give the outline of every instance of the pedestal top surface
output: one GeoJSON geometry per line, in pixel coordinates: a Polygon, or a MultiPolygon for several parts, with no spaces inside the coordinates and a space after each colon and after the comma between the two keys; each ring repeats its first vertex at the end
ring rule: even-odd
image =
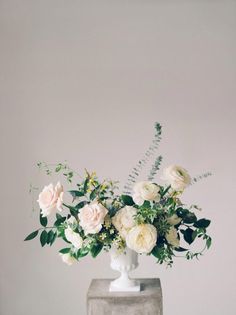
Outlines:
{"type": "Polygon", "coordinates": [[[113,297],[120,298],[118,297],[124,298],[137,297],[137,298],[145,296],[151,296],[162,297],[162,293],[161,288],[160,279],[156,278],[151,278],[153,279],[137,279],[141,284],[141,291],[139,292],[109,292],[109,288],[110,282],[114,279],[93,279],[88,290],[87,297],[90,298],[115,298],[113,297]]]}

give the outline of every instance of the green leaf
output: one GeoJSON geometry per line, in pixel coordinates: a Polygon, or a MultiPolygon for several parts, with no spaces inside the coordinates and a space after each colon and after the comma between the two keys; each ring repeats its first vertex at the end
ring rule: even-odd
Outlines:
{"type": "Polygon", "coordinates": [[[208,237],[206,243],[207,248],[208,250],[211,246],[212,241],[211,237],[208,237]]]}
{"type": "Polygon", "coordinates": [[[88,202],[84,201],[83,201],[79,203],[75,206],[76,211],[77,210],[78,210],[82,208],[83,206],[84,208],[84,205],[88,202]]]}
{"type": "Polygon", "coordinates": [[[87,177],[84,182],[83,191],[84,189],[84,194],[88,193],[87,192],[89,180],[89,177],[87,177]]]}
{"type": "Polygon", "coordinates": [[[197,220],[197,218],[195,214],[191,212],[188,212],[183,218],[184,223],[190,224],[196,222],[197,220]]]}
{"type": "Polygon", "coordinates": [[[189,212],[189,210],[188,209],[184,209],[180,207],[176,210],[176,213],[180,218],[184,218],[189,212]]]}
{"type": "Polygon", "coordinates": [[[58,219],[54,222],[54,226],[58,227],[60,225],[66,220],[66,217],[63,217],[62,216],[58,217],[58,219]]]}
{"type": "Polygon", "coordinates": [[[33,232],[28,235],[24,240],[25,241],[31,240],[35,238],[38,234],[39,231],[37,230],[33,232]]]}
{"type": "Polygon", "coordinates": [[[159,258],[160,252],[160,250],[158,246],[155,246],[152,251],[151,253],[154,257],[159,258]]]}
{"type": "Polygon", "coordinates": [[[89,252],[87,249],[79,249],[76,256],[77,259],[81,258],[86,256],[89,252]]]}
{"type": "Polygon", "coordinates": [[[183,252],[189,250],[181,247],[177,247],[179,248],[174,248],[175,251],[179,252],[183,252]]]}
{"type": "Polygon", "coordinates": [[[41,211],[40,213],[40,222],[43,227],[46,227],[47,225],[47,221],[48,223],[47,217],[43,217],[41,211]]]}
{"type": "Polygon", "coordinates": [[[197,221],[194,223],[195,228],[196,227],[201,228],[207,228],[210,224],[211,221],[207,219],[201,219],[197,221]]]}
{"type": "Polygon", "coordinates": [[[91,255],[93,258],[97,257],[97,256],[101,251],[103,247],[103,244],[102,243],[98,243],[94,245],[90,250],[91,255]]]}
{"type": "Polygon", "coordinates": [[[51,229],[48,233],[47,240],[47,244],[50,244],[51,246],[51,243],[55,235],[55,232],[52,230],[51,229]]]}
{"type": "Polygon", "coordinates": [[[194,240],[194,235],[193,237],[194,230],[190,229],[192,228],[188,228],[183,232],[184,238],[184,240],[189,244],[191,244],[194,240]]]}
{"type": "Polygon", "coordinates": [[[69,248],[64,248],[60,250],[59,253],[64,254],[69,253],[71,249],[69,248]]]}
{"type": "Polygon", "coordinates": [[[72,196],[73,198],[77,197],[81,197],[85,195],[80,191],[74,190],[70,190],[72,191],[68,191],[72,196]]]}
{"type": "Polygon", "coordinates": [[[134,202],[131,196],[127,195],[121,195],[121,198],[124,204],[128,206],[130,206],[134,205],[134,202]]]}
{"type": "Polygon", "coordinates": [[[46,230],[43,230],[40,236],[40,241],[42,248],[47,242],[48,234],[46,230]]]}
{"type": "Polygon", "coordinates": [[[90,197],[89,195],[90,200],[94,200],[97,195],[98,192],[101,186],[100,184],[96,186],[94,190],[90,193],[90,197]]]}
{"type": "Polygon", "coordinates": [[[56,213],[56,218],[59,219],[63,217],[58,213],[56,213]]]}

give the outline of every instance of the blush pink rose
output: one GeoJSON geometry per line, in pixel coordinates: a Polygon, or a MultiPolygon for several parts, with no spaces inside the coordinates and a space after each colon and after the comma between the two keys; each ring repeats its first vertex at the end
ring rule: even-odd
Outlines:
{"type": "Polygon", "coordinates": [[[42,216],[44,217],[48,216],[52,213],[57,210],[62,211],[63,197],[64,192],[63,191],[63,186],[58,182],[54,189],[53,183],[44,187],[43,191],[40,193],[37,201],[41,210],[42,216]]]}
{"type": "Polygon", "coordinates": [[[104,223],[104,219],[108,211],[104,206],[96,201],[86,205],[82,208],[81,207],[80,212],[78,216],[80,225],[83,229],[86,235],[87,234],[95,234],[99,232],[102,228],[102,224],[104,223]]]}

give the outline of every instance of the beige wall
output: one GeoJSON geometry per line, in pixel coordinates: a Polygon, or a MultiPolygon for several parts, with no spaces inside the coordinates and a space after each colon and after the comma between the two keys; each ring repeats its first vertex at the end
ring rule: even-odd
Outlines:
{"type": "Polygon", "coordinates": [[[177,259],[172,271],[156,264],[152,257],[142,257],[140,266],[135,274],[144,277],[161,277],[164,294],[164,314],[207,315],[236,314],[235,297],[236,276],[235,271],[235,165],[236,37],[236,1],[174,1],[128,0],[118,1],[0,0],[0,84],[1,190],[0,250],[1,256],[0,279],[0,315],[12,315],[85,314],[85,301],[86,291],[92,278],[111,277],[115,275],[109,268],[109,257],[105,254],[97,259],[87,258],[70,268],[60,262],[56,249],[62,248],[60,242],[53,248],[40,249],[39,241],[23,242],[24,236],[37,227],[37,213],[31,213],[31,199],[28,193],[29,182],[33,181],[41,187],[52,180],[38,174],[33,165],[39,160],[55,162],[67,159],[72,166],[82,172],[83,168],[96,169],[100,177],[111,177],[124,182],[126,175],[147,146],[152,135],[154,121],[162,122],[164,134],[160,151],[164,156],[163,167],[173,162],[182,165],[195,175],[207,170],[212,170],[215,176],[187,190],[184,199],[188,202],[198,203],[203,209],[202,216],[212,218],[211,234],[214,240],[212,250],[198,262],[189,262],[177,259]]]}

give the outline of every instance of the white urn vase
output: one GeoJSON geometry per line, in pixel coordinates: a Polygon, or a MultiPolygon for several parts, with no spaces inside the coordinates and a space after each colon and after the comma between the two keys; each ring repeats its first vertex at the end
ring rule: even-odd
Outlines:
{"type": "Polygon", "coordinates": [[[133,279],[130,279],[129,273],[138,267],[138,254],[134,251],[126,247],[124,251],[120,252],[115,248],[111,248],[110,253],[111,258],[111,262],[110,265],[112,269],[121,272],[120,277],[116,279],[110,283],[110,292],[114,292],[115,291],[119,292],[123,291],[130,292],[136,292],[140,291],[140,284],[137,280],[133,279]]]}

